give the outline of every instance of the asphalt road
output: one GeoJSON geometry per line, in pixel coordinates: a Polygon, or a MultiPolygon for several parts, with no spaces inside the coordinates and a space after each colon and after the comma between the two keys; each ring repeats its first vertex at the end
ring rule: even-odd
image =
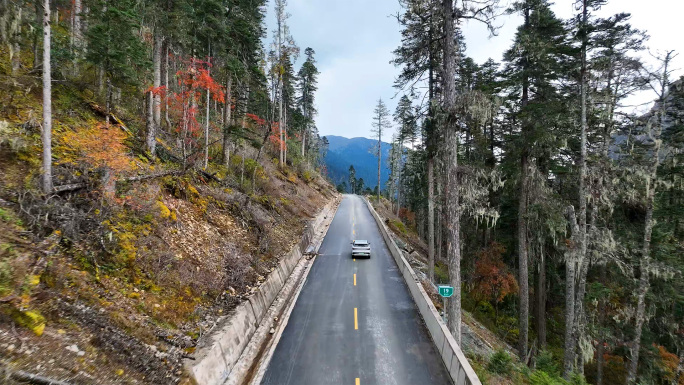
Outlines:
{"type": "Polygon", "coordinates": [[[262,384],[277,385],[352,385],[451,384],[448,374],[402,278],[364,201],[358,196],[346,195],[340,205],[301,292],[262,380],[262,384]],[[372,255],[370,259],[351,259],[351,239],[368,239],[371,243],[372,255]]]}

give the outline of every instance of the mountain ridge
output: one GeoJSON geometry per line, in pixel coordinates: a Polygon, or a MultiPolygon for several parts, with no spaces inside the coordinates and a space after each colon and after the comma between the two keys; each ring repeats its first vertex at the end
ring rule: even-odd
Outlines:
{"type": "MultiPolygon", "coordinates": [[[[343,183],[349,184],[349,168],[352,164],[356,172],[356,178],[363,178],[365,186],[374,189],[377,184],[377,157],[371,153],[371,148],[377,144],[377,140],[363,137],[359,137],[349,138],[337,135],[326,135],[329,144],[327,152],[324,159],[327,170],[328,176],[332,181],[336,185],[343,183]]],[[[388,161],[391,144],[386,142],[382,142],[381,189],[383,189],[389,177],[389,168],[388,161]]]]}

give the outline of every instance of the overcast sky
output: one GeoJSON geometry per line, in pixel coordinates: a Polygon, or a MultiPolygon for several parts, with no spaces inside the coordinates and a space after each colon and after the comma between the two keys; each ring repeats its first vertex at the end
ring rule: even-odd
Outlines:
{"type": "MultiPolygon", "coordinates": [[[[292,35],[302,51],[307,47],[315,49],[320,73],[316,102],[319,114],[316,119],[317,126],[321,135],[336,135],[348,137],[369,136],[373,110],[378,98],[382,98],[393,113],[397,102],[396,91],[392,86],[399,70],[389,63],[393,59],[392,51],[400,44],[400,28],[394,16],[401,11],[398,0],[288,0],[287,11],[291,16],[288,20],[292,35]]],[[[653,53],[675,50],[683,55],[675,60],[676,76],[683,74],[681,70],[684,54],[684,39],[681,34],[681,16],[684,9],[684,0],[613,0],[597,14],[607,16],[620,12],[631,12],[633,26],[646,31],[651,37],[647,44],[653,53]]],[[[502,53],[510,46],[517,27],[522,20],[516,16],[502,16],[497,22],[501,27],[497,36],[491,38],[484,27],[475,23],[466,24],[463,29],[466,37],[467,54],[481,64],[490,57],[501,62],[502,53]]],[[[553,9],[560,18],[570,18],[573,14],[573,0],[556,0],[553,9]]],[[[272,29],[275,24],[272,0],[268,6],[269,43],[272,39],[272,29]]],[[[652,95],[642,95],[635,103],[647,100],[652,95]]],[[[386,141],[390,140],[393,130],[383,136],[386,141]]]]}

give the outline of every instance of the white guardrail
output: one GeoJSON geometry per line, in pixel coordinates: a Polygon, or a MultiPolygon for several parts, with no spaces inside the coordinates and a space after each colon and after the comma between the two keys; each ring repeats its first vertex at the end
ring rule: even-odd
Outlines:
{"type": "Polygon", "coordinates": [[[439,351],[444,364],[448,371],[455,385],[482,385],[480,381],[457,343],[442,320],[438,312],[409,263],[403,256],[400,250],[390,235],[386,226],[369,201],[365,199],[368,207],[378,226],[388,248],[399,268],[413,298],[426,325],[433,342],[439,351]]]}

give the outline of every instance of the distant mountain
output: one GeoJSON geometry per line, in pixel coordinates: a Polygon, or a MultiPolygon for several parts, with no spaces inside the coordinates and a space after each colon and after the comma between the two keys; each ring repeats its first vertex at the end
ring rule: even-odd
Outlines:
{"type": "MultiPolygon", "coordinates": [[[[354,166],[356,173],[356,178],[363,178],[365,186],[374,189],[377,184],[377,157],[371,152],[371,148],[377,144],[377,140],[359,137],[349,139],[341,136],[327,135],[329,146],[325,159],[328,175],[335,185],[345,182],[349,185],[349,169],[350,165],[354,166]]],[[[388,161],[391,144],[383,142],[381,146],[382,152],[381,179],[381,186],[383,190],[389,177],[388,161]]]]}

